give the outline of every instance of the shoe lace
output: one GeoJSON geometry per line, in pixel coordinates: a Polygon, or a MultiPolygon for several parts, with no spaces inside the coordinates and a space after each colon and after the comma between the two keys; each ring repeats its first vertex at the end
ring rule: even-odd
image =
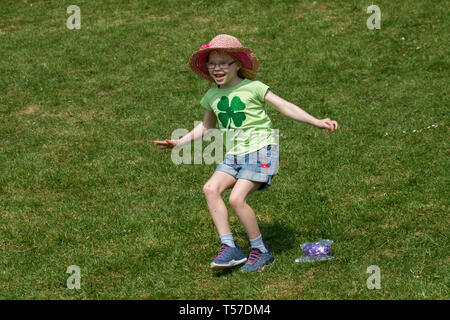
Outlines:
{"type": "Polygon", "coordinates": [[[261,254],[261,251],[259,249],[255,248],[256,249],[252,249],[249,256],[248,263],[251,265],[255,264],[255,263],[261,254]]]}
{"type": "Polygon", "coordinates": [[[221,249],[216,258],[220,258],[228,248],[229,247],[224,244],[222,244],[221,249]]]}

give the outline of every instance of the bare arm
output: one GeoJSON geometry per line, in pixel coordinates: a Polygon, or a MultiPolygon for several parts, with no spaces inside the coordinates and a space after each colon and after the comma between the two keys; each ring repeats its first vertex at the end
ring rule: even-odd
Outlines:
{"type": "Polygon", "coordinates": [[[207,110],[205,112],[203,121],[196,126],[193,130],[178,140],[176,141],[178,141],[177,145],[181,146],[196,140],[204,136],[209,129],[214,128],[215,128],[217,119],[213,111],[207,110]]]}
{"type": "Polygon", "coordinates": [[[181,146],[196,140],[204,136],[208,129],[215,128],[217,119],[213,111],[207,109],[205,112],[203,121],[195,127],[187,134],[181,138],[177,140],[169,140],[167,139],[163,141],[152,141],[156,145],[162,145],[162,149],[172,148],[176,146],[181,146]]]}
{"type": "Polygon", "coordinates": [[[304,122],[319,128],[327,129],[327,132],[337,130],[338,126],[337,122],[328,118],[326,119],[318,119],[309,114],[297,106],[293,104],[274,94],[272,91],[268,90],[265,96],[265,101],[276,108],[279,111],[286,116],[292,119],[300,122],[304,122]]]}

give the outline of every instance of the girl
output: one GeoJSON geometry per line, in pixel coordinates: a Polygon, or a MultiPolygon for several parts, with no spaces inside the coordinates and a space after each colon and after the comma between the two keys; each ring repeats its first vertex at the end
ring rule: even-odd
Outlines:
{"type": "Polygon", "coordinates": [[[190,57],[189,65],[194,72],[202,78],[215,82],[217,86],[208,90],[200,102],[205,109],[204,120],[188,134],[178,140],[152,141],[156,145],[161,145],[163,149],[180,146],[202,137],[210,129],[215,128],[218,119],[220,129],[234,132],[232,144],[227,141],[225,159],[217,168],[203,188],[209,211],[219,234],[222,245],[219,253],[211,265],[212,270],[218,270],[244,264],[240,270],[251,272],[260,271],[267,265],[273,262],[274,258],[267,245],[263,241],[254,211],[246,202],[247,196],[256,190],[263,190],[270,186],[272,178],[276,174],[279,163],[279,153],[277,138],[272,129],[272,123],[265,110],[266,103],[273,106],[283,114],[297,121],[304,122],[328,131],[338,130],[338,122],[328,119],[317,119],[293,104],[275,95],[268,86],[255,79],[260,64],[251,49],[245,47],[233,36],[222,34],[213,38],[209,44],[203,46],[190,57]],[[248,260],[234,240],[228,220],[228,212],[221,195],[227,188],[232,188],[228,203],[233,208],[246,231],[252,248],[248,260]]]}

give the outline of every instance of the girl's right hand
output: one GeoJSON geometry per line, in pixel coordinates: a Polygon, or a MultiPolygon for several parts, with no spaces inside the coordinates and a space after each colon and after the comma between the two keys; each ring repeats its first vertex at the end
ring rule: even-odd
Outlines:
{"type": "Polygon", "coordinates": [[[329,119],[331,118],[327,118],[325,119],[321,119],[316,121],[315,126],[321,129],[326,129],[327,135],[331,130],[331,132],[336,130],[338,129],[338,125],[337,121],[333,120],[329,119]]]}
{"type": "Polygon", "coordinates": [[[153,141],[154,146],[155,145],[159,145],[163,146],[163,147],[159,149],[166,149],[170,148],[171,149],[175,147],[179,142],[179,140],[170,140],[166,139],[163,141],[153,141]]]}

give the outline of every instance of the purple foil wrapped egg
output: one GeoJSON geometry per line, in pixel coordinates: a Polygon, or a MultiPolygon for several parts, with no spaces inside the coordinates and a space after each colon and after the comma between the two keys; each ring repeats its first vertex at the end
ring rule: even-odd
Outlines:
{"type": "Polygon", "coordinates": [[[330,255],[332,249],[328,246],[320,243],[311,243],[303,247],[303,251],[305,255],[310,256],[323,256],[330,255]]]}

